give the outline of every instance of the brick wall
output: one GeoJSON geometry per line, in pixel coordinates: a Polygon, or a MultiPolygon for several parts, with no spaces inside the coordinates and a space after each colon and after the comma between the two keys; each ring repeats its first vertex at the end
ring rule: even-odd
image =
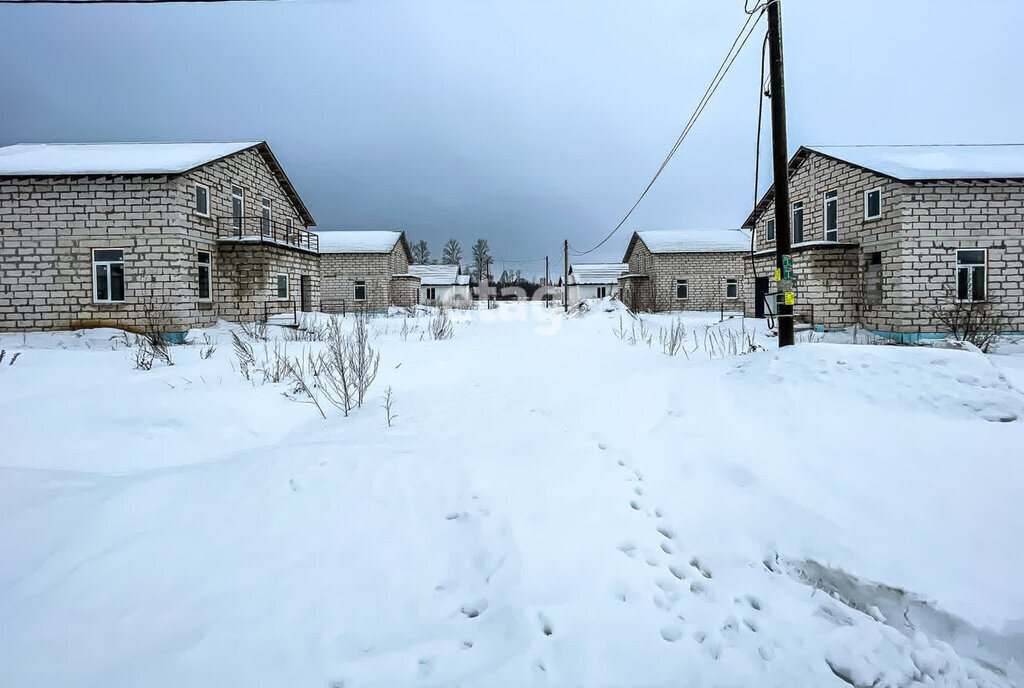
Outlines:
{"type": "Polygon", "coordinates": [[[236,242],[221,242],[217,258],[219,262],[215,273],[214,298],[219,304],[218,312],[222,318],[237,322],[251,322],[263,319],[265,313],[272,314],[302,310],[302,276],[308,276],[310,309],[317,310],[321,299],[318,256],[311,253],[267,244],[236,242]],[[289,294],[287,300],[278,299],[277,274],[288,275],[289,294]]]}
{"type": "Polygon", "coordinates": [[[627,259],[630,274],[648,276],[650,280],[642,281],[634,280],[621,283],[630,293],[622,296],[625,303],[634,302],[643,310],[718,310],[722,308],[744,310],[744,304],[753,302],[753,281],[747,277],[749,254],[745,252],[669,253],[651,253],[642,239],[637,239],[627,259]],[[687,280],[687,299],[677,299],[676,282],[679,278],[687,280]],[[726,284],[729,279],[737,280],[737,299],[729,299],[726,295],[726,284]]]}

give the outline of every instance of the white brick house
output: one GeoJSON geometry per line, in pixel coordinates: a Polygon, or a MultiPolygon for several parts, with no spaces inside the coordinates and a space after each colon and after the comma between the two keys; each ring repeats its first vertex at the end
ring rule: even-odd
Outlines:
{"type": "Polygon", "coordinates": [[[321,231],[316,233],[319,241],[321,290],[321,311],[341,313],[357,311],[372,312],[385,312],[389,306],[411,306],[417,303],[417,293],[420,287],[420,279],[408,271],[413,256],[403,231],[321,231]]]}
{"type": "MultiPolygon", "coordinates": [[[[1024,332],[1024,145],[987,146],[871,146],[801,147],[789,162],[791,213],[794,229],[792,254],[796,289],[794,310],[798,317],[827,329],[857,325],[905,340],[943,333],[934,313],[959,301],[982,301],[1004,318],[1006,331],[1024,332]]],[[[743,226],[755,232],[756,299],[747,308],[752,315],[756,301],[765,291],[775,291],[769,279],[775,269],[774,190],[769,189],[743,226]]]]}
{"type": "Polygon", "coordinates": [[[751,299],[750,282],[745,276],[749,269],[750,234],[743,230],[656,230],[635,232],[631,238],[623,259],[628,265],[628,273],[619,278],[620,300],[630,309],[636,311],[711,310],[742,310],[751,299]]]}
{"type": "Polygon", "coordinates": [[[438,306],[445,305],[468,305],[472,300],[469,275],[460,274],[460,267],[456,265],[430,264],[417,264],[408,266],[408,272],[420,279],[420,287],[418,291],[418,303],[426,305],[438,306]]]}
{"type": "Polygon", "coordinates": [[[619,292],[618,283],[618,278],[628,270],[628,265],[624,263],[595,263],[583,264],[571,264],[569,271],[568,280],[568,303],[572,305],[586,299],[604,298],[610,296],[617,296],[619,292]]]}
{"type": "Polygon", "coordinates": [[[265,141],[225,143],[20,144],[0,149],[0,331],[59,329],[106,326],[180,334],[192,327],[213,325],[219,317],[241,321],[262,319],[267,313],[315,308],[319,299],[316,237],[304,229],[315,223],[265,141]]]}

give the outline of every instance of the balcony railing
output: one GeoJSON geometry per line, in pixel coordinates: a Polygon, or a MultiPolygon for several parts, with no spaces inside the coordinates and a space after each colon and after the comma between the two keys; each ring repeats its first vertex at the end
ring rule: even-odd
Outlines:
{"type": "Polygon", "coordinates": [[[295,225],[290,226],[284,221],[269,219],[258,216],[244,216],[221,218],[218,223],[218,237],[226,239],[247,240],[256,240],[292,246],[314,252],[318,252],[319,248],[318,236],[314,233],[295,225]]]}

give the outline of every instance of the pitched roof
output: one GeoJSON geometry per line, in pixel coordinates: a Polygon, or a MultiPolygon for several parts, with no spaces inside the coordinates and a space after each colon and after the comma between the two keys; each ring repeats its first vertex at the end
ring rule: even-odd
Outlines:
{"type": "Polygon", "coordinates": [[[319,241],[319,253],[390,253],[400,240],[403,245],[407,256],[411,262],[411,253],[402,231],[388,230],[367,230],[359,231],[337,230],[316,231],[319,241]]]}
{"type": "Polygon", "coordinates": [[[628,265],[621,263],[599,263],[595,264],[571,264],[569,274],[575,277],[575,284],[613,284],[617,281],[618,277],[628,270],[628,265]]]}
{"type": "Polygon", "coordinates": [[[286,194],[299,211],[306,226],[313,226],[315,222],[266,142],[248,141],[244,142],[157,143],[74,143],[16,144],[0,148],[0,177],[8,176],[15,177],[84,175],[168,175],[181,174],[236,153],[255,147],[274,173],[286,194]]]}
{"type": "Polygon", "coordinates": [[[694,229],[692,230],[647,230],[634,233],[627,248],[624,260],[627,260],[637,240],[641,240],[652,253],[693,253],[750,251],[750,233],[742,229],[694,229]]]}
{"type": "MultiPolygon", "coordinates": [[[[788,169],[790,178],[811,153],[816,153],[898,181],[944,181],[1002,179],[1024,179],[1024,144],[979,144],[975,145],[879,145],[801,146],[790,159],[788,169]]],[[[774,198],[774,184],[767,190],[743,224],[743,228],[751,228],[774,198]]]]}
{"type": "Polygon", "coordinates": [[[414,265],[410,265],[408,269],[409,273],[420,277],[421,284],[426,285],[452,285],[459,284],[458,280],[458,276],[459,267],[455,265],[429,265],[418,264],[414,265]]]}
{"type": "Polygon", "coordinates": [[[234,142],[230,143],[84,143],[18,144],[0,148],[0,176],[96,175],[101,174],[178,174],[257,145],[261,142],[234,142]]]}
{"type": "Polygon", "coordinates": [[[896,179],[909,181],[934,180],[1024,178],[1024,144],[994,144],[990,145],[865,145],[843,146],[804,146],[808,150],[820,153],[896,179]]]}

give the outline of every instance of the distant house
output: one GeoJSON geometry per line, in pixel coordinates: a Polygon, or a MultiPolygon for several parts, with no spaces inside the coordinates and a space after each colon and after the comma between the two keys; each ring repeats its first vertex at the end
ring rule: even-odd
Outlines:
{"type": "Polygon", "coordinates": [[[585,299],[603,298],[617,295],[619,290],[618,285],[618,278],[628,269],[628,265],[623,263],[593,263],[589,264],[572,264],[569,269],[568,282],[568,298],[570,306],[585,299]]]}
{"type": "Polygon", "coordinates": [[[418,303],[433,306],[461,304],[467,304],[472,300],[470,288],[470,276],[461,274],[459,266],[455,265],[442,265],[409,265],[408,272],[420,279],[420,287],[418,291],[418,303]]]}
{"type": "Polygon", "coordinates": [[[319,300],[317,236],[305,229],[316,224],[266,142],[204,143],[21,144],[0,149],[0,331],[83,328],[104,326],[179,334],[193,327],[213,325],[219,318],[250,322],[281,311],[313,310],[319,300]]]}
{"type": "MultiPolygon", "coordinates": [[[[984,304],[1005,319],[1004,331],[1024,331],[1024,145],[975,146],[897,146],[801,147],[789,162],[792,233],[792,260],[795,283],[795,315],[825,329],[860,325],[871,330],[913,341],[920,334],[942,334],[936,311],[966,304],[984,304]]],[[[773,189],[769,189],[743,226],[756,232],[757,299],[747,307],[750,312],[764,294],[774,291],[776,209],[773,189]]]]}
{"type": "Polygon", "coordinates": [[[411,306],[417,304],[417,292],[420,287],[420,278],[408,271],[413,256],[403,231],[319,231],[318,235],[320,260],[321,310],[325,312],[343,313],[356,311],[383,312],[390,306],[411,306]]]}
{"type": "Polygon", "coordinates": [[[628,273],[619,278],[620,300],[630,309],[636,311],[709,310],[742,310],[751,297],[750,286],[745,278],[750,250],[750,234],[743,230],[728,229],[724,230],[682,230],[640,231],[633,234],[623,259],[628,265],[628,273]]]}

